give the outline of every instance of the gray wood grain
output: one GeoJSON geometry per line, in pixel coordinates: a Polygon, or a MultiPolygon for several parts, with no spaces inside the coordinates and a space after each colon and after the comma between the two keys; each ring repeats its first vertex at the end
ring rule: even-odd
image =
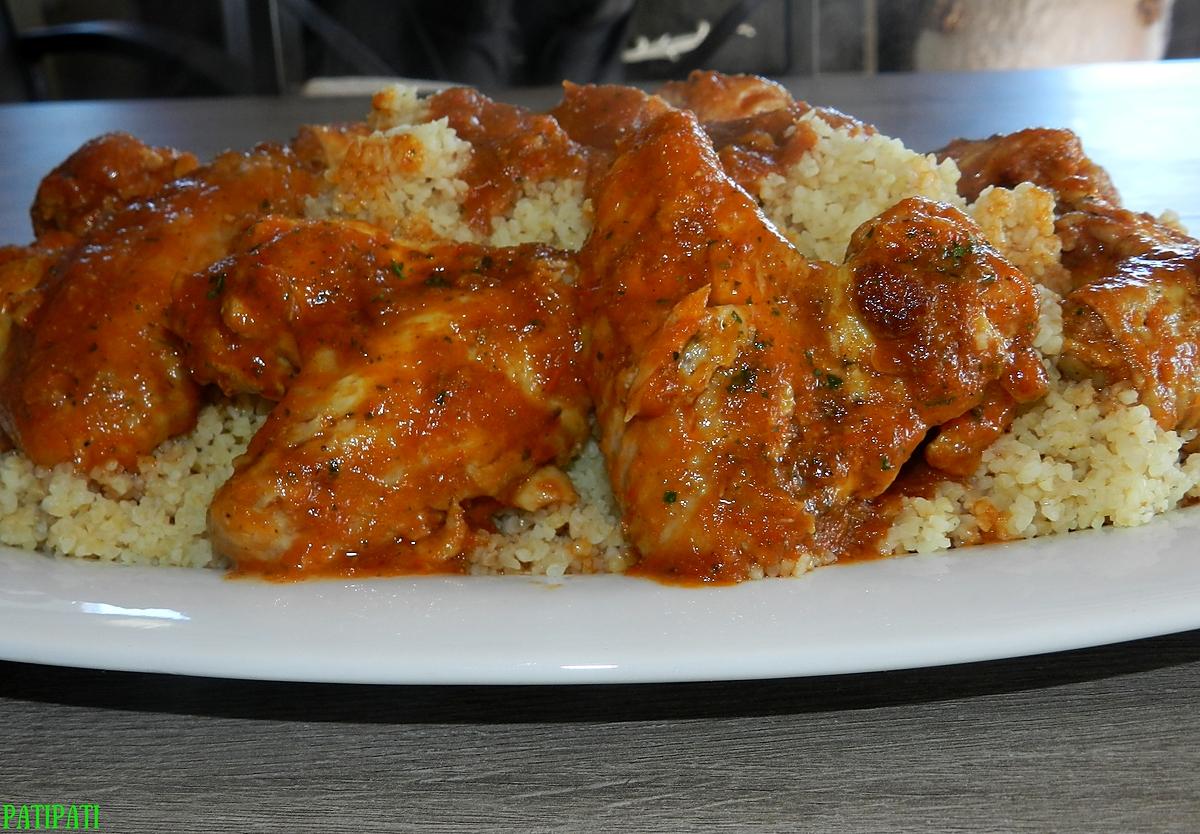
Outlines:
{"type": "Polygon", "coordinates": [[[107,831],[375,832],[380,831],[937,831],[1074,832],[1195,831],[1200,817],[1200,720],[1194,691],[1200,680],[1200,631],[1117,646],[1021,660],[882,674],[765,682],[613,687],[363,687],[256,683],[0,665],[0,801],[99,801],[107,831]]]}
{"type": "MultiPolygon", "coordinates": [[[[281,684],[97,672],[0,663],[0,802],[98,802],[103,830],[126,832],[201,831],[289,832],[486,831],[1182,832],[1200,830],[1200,631],[1128,644],[1030,659],[883,674],[780,681],[613,687],[362,687],[281,684]]],[[[1200,134],[1200,63],[967,76],[818,77],[793,83],[800,96],[856,114],[921,150],[936,147],[955,135],[980,136],[1035,124],[1073,126],[1137,209],[1179,208],[1193,228],[1200,227],[1200,157],[1193,138],[1200,134]]],[[[299,122],[351,118],[366,108],[364,101],[236,100],[0,106],[0,241],[21,241],[30,235],[24,212],[40,177],[85,138],[114,128],[207,154],[290,135],[299,122]]],[[[527,103],[552,102],[554,91],[512,91],[504,97],[527,103]]]]}

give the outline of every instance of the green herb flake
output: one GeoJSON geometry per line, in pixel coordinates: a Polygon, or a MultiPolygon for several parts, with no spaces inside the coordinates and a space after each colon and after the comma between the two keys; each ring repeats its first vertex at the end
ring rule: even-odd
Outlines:
{"type": "Polygon", "coordinates": [[[404,265],[400,262],[394,260],[390,263],[389,268],[393,275],[399,279],[403,280],[405,276],[404,271],[404,265]]]}
{"type": "Polygon", "coordinates": [[[433,288],[445,288],[450,286],[448,279],[440,275],[435,275],[428,278],[423,282],[425,286],[433,288]]]}
{"type": "Polygon", "coordinates": [[[673,491],[666,491],[663,495],[663,502],[666,504],[673,504],[677,502],[678,496],[677,492],[673,491]]]}
{"type": "Polygon", "coordinates": [[[757,368],[749,366],[740,369],[734,374],[731,381],[728,386],[727,390],[731,393],[739,391],[745,391],[749,392],[754,390],[757,376],[757,368]]]}
{"type": "Polygon", "coordinates": [[[958,242],[951,246],[946,252],[946,257],[953,260],[956,267],[960,265],[962,260],[973,252],[974,245],[972,241],[968,240],[964,242],[958,242]]]}
{"type": "Polygon", "coordinates": [[[206,296],[209,300],[213,300],[220,296],[224,289],[226,281],[226,273],[219,272],[209,278],[209,289],[206,296]]]}
{"type": "Polygon", "coordinates": [[[825,383],[828,388],[833,389],[840,388],[843,384],[843,379],[831,373],[827,373],[825,376],[825,383]]]}
{"type": "Polygon", "coordinates": [[[881,456],[880,461],[880,467],[881,471],[890,471],[892,467],[890,460],[885,456],[881,456]]]}

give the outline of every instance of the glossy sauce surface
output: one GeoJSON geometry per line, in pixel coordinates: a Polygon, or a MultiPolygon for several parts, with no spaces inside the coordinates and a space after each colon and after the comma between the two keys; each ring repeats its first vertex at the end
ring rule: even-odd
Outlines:
{"type": "Polygon", "coordinates": [[[214,548],[244,571],[280,577],[462,570],[464,554],[474,541],[468,513],[479,500],[531,509],[576,497],[566,478],[555,467],[572,458],[587,432],[587,399],[575,360],[579,338],[567,261],[552,250],[533,246],[505,249],[450,244],[422,249],[406,248],[366,224],[268,219],[250,231],[235,254],[185,282],[173,309],[173,328],[188,345],[186,356],[201,377],[230,393],[254,393],[279,401],[209,510],[214,548]]]}
{"type": "Polygon", "coordinates": [[[969,199],[988,186],[1008,187],[1025,180],[1052,191],[1057,201],[1056,233],[1062,242],[1062,264],[1069,272],[1072,286],[1063,301],[1064,348],[1061,368],[1075,376],[1093,378],[1101,387],[1122,384],[1132,387],[1163,430],[1186,430],[1200,427],[1200,242],[1149,215],[1125,210],[1106,172],[1085,155],[1081,141],[1069,130],[1031,129],[978,141],[956,140],[938,154],[955,160],[964,174],[958,188],[969,199]]]}
{"type": "Polygon", "coordinates": [[[526,182],[582,175],[586,169],[587,161],[583,150],[571,140],[553,117],[512,105],[496,102],[469,88],[456,88],[434,95],[429,101],[430,119],[445,118],[460,139],[470,142],[474,152],[462,177],[470,188],[462,203],[463,216],[477,231],[490,232],[493,217],[510,211],[519,197],[526,182]]]}
{"type": "Polygon", "coordinates": [[[194,171],[200,164],[194,155],[171,148],[151,147],[124,133],[112,133],[90,140],[42,180],[30,212],[35,235],[41,240],[50,231],[66,232],[78,237],[85,235],[92,227],[134,200],[149,197],[171,182],[194,171]]]}
{"type": "Polygon", "coordinates": [[[845,266],[805,261],[762,216],[752,200],[724,173],[710,141],[692,116],[676,110],[657,118],[623,153],[595,191],[596,227],[580,256],[589,383],[595,400],[603,450],[628,536],[642,558],[634,572],[683,580],[738,581],[757,568],[775,572],[802,553],[827,562],[845,555],[877,552],[885,525],[866,524],[883,506],[877,502],[932,427],[968,413],[993,389],[1022,402],[1041,395],[1045,381],[1031,342],[1037,317],[1032,285],[980,239],[974,225],[955,209],[919,200],[907,200],[857,231],[845,266]]]}
{"type": "MultiPolygon", "coordinates": [[[[325,154],[364,130],[362,125],[311,128],[291,152],[267,148],[195,169],[189,156],[108,137],[57,168],[39,193],[40,240],[0,252],[0,345],[0,420],[35,462],[126,463],[192,423],[201,384],[275,401],[273,412],[211,508],[214,547],[245,572],[278,578],[459,570],[495,511],[575,498],[561,470],[586,436],[591,393],[612,484],[641,575],[679,582],[729,582],[789,570],[801,558],[819,562],[877,557],[899,498],[974,472],[982,452],[1046,386],[1032,345],[1038,310],[1031,284],[989,246],[969,217],[948,206],[910,198],[861,226],[842,265],[805,260],[760,213],[750,192],[813,148],[811,117],[869,133],[871,127],[797,101],[770,82],[699,73],[652,96],[631,88],[568,86],[551,114],[535,114],[462,89],[440,93],[428,106],[473,145],[463,214],[479,233],[515,205],[529,183],[586,174],[596,229],[576,260],[542,247],[408,246],[363,223],[295,221],[325,154]]],[[[1111,185],[1067,131],[1027,131],[946,149],[965,168],[964,191],[1030,179],[1056,191],[1065,262],[1077,286],[1066,301],[1067,358],[1104,382],[1131,381],[1164,427],[1200,423],[1196,346],[1200,342],[1195,241],[1117,207],[1111,185]]]]}
{"type": "Polygon", "coordinates": [[[116,210],[48,268],[37,289],[41,306],[13,331],[6,354],[4,376],[0,383],[0,423],[33,462],[46,466],[68,461],[85,471],[110,460],[127,467],[165,440],[193,427],[200,396],[163,325],[176,277],[198,270],[225,254],[233,237],[260,215],[271,210],[298,213],[311,185],[311,175],[284,148],[264,147],[247,154],[227,154],[143,199],[116,210]]]}

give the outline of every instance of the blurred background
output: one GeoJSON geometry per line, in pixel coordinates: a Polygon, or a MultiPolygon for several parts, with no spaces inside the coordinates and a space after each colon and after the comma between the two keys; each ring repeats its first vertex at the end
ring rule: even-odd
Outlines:
{"type": "Polygon", "coordinates": [[[849,73],[1027,68],[1102,62],[1200,57],[1200,0],[675,0],[91,0],[0,0],[0,101],[268,94],[359,94],[373,90],[381,77],[473,84],[486,87],[605,81],[648,81],[685,76],[694,67],[782,76],[849,73]]]}

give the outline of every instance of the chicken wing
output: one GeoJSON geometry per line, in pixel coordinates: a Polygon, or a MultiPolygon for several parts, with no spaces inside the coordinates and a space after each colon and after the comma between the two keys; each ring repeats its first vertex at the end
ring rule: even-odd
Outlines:
{"type": "Polygon", "coordinates": [[[36,242],[29,246],[11,246],[0,248],[0,379],[4,376],[5,355],[9,336],[14,326],[26,324],[41,303],[41,285],[50,268],[91,229],[134,200],[150,197],[167,183],[193,170],[198,164],[194,156],[168,148],[152,148],[125,133],[112,133],[88,141],[42,180],[30,211],[36,242]]]}
{"type": "Polygon", "coordinates": [[[13,328],[0,379],[0,425],[32,461],[42,466],[68,461],[85,471],[110,460],[127,467],[167,438],[191,428],[198,408],[198,389],[188,377],[163,323],[176,276],[197,271],[226,253],[231,240],[255,218],[272,209],[299,213],[313,176],[287,149],[265,146],[247,154],[230,153],[165,186],[150,199],[131,203],[95,223],[90,219],[94,205],[75,216],[68,211],[54,215],[67,225],[92,224],[86,237],[49,268],[36,290],[43,302],[24,322],[13,328]]]}
{"type": "Polygon", "coordinates": [[[1080,140],[1072,131],[1064,129],[1030,128],[1009,134],[1001,134],[980,140],[957,139],[935,153],[940,161],[950,157],[955,161],[962,175],[959,184],[959,193],[969,201],[974,201],[984,189],[991,186],[1011,188],[1023,182],[1031,182],[1055,193],[1062,206],[1069,207],[1089,198],[1119,205],[1120,198],[1106,171],[1085,155],[1080,140]]]}
{"type": "Polygon", "coordinates": [[[80,237],[120,208],[134,200],[151,196],[168,183],[192,172],[200,164],[194,155],[165,147],[150,147],[126,133],[110,133],[88,141],[43,179],[39,186],[30,213],[35,235],[40,239],[47,231],[56,230],[80,237]]]}
{"type": "Polygon", "coordinates": [[[1162,428],[1181,430],[1200,428],[1200,242],[1158,223],[1153,217],[1097,203],[1061,216],[1057,228],[1064,241],[1064,262],[1081,283],[1063,301],[1063,370],[1077,377],[1091,377],[1104,386],[1126,381],[1138,392],[1139,398],[1162,428]]]}
{"type": "Polygon", "coordinates": [[[193,155],[168,148],[152,148],[125,133],[111,133],[88,141],[42,180],[30,211],[36,242],[29,246],[11,246],[0,248],[0,365],[3,361],[9,331],[13,325],[26,323],[41,303],[39,288],[51,266],[96,225],[133,201],[151,196],[169,182],[194,170],[198,163],[193,155]]]}
{"type": "Polygon", "coordinates": [[[576,363],[579,339],[569,262],[553,250],[532,246],[502,249],[446,244],[422,250],[400,245],[375,228],[356,223],[271,221],[252,228],[237,253],[182,283],[172,311],[173,326],[188,346],[185,354],[199,381],[214,382],[230,393],[254,392],[280,401],[212,503],[208,520],[215,550],[244,570],[276,576],[456,570],[472,540],[468,512],[480,501],[530,509],[575,497],[569,481],[555,468],[572,458],[587,433],[587,397],[576,363]]]}
{"type": "Polygon", "coordinates": [[[1027,179],[1055,193],[1058,209],[1056,232],[1062,243],[1062,261],[1071,278],[1072,289],[1063,300],[1064,342],[1060,367],[1074,377],[1091,377],[1101,385],[1130,384],[1162,428],[1185,430],[1200,427],[1200,242],[1161,223],[1151,216],[1124,210],[1107,173],[1086,156],[1077,137],[1068,130],[1035,129],[978,141],[957,140],[938,153],[955,159],[963,173],[959,191],[972,200],[984,188],[992,185],[1008,187],[1027,179]]]}
{"type": "Polygon", "coordinates": [[[671,110],[658,118],[629,144],[594,190],[595,229],[580,255],[587,380],[596,404],[601,444],[628,537],[641,556],[637,571],[691,580],[734,581],[805,558],[823,562],[879,546],[878,499],[933,426],[945,423],[953,446],[970,445],[969,431],[953,426],[988,398],[1024,402],[1042,395],[1046,381],[1031,342],[1038,318],[1032,285],[985,243],[972,221],[953,208],[916,198],[905,201],[856,231],[844,266],[805,261],[762,215],[753,200],[724,173],[710,141],[690,113],[671,110]]]}

